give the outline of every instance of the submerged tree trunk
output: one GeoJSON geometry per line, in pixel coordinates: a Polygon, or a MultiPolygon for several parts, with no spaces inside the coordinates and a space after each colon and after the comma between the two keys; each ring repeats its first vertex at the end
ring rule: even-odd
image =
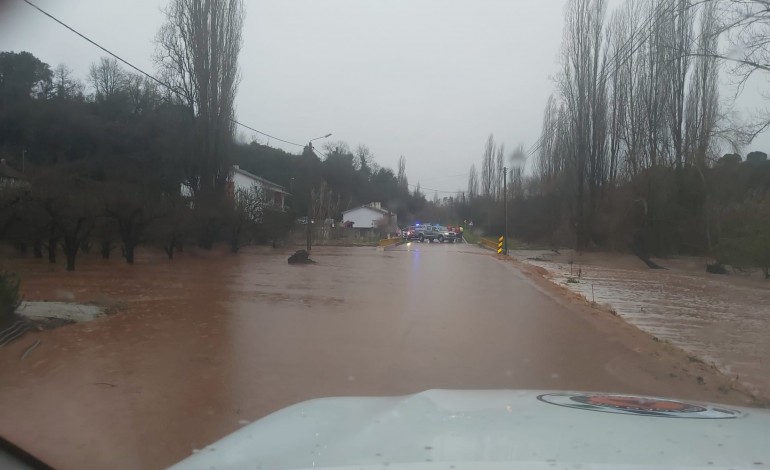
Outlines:
{"type": "Polygon", "coordinates": [[[66,259],[66,271],[75,271],[75,261],[77,253],[80,247],[78,241],[77,237],[73,236],[64,236],[64,248],[66,259]]]}
{"type": "Polygon", "coordinates": [[[42,248],[43,248],[43,244],[42,240],[34,240],[33,245],[33,254],[35,258],[40,259],[43,257],[42,248]]]}
{"type": "Polygon", "coordinates": [[[101,241],[101,255],[103,259],[109,259],[110,257],[111,252],[112,248],[112,244],[111,240],[106,239],[101,241]]]}
{"type": "Polygon", "coordinates": [[[134,256],[135,252],[136,244],[132,242],[133,243],[128,243],[124,245],[124,249],[123,250],[125,258],[128,264],[133,264],[134,262],[134,256]]]}
{"type": "Polygon", "coordinates": [[[49,238],[48,245],[48,257],[49,263],[55,264],[56,262],[56,252],[58,240],[55,238],[49,238]]]}

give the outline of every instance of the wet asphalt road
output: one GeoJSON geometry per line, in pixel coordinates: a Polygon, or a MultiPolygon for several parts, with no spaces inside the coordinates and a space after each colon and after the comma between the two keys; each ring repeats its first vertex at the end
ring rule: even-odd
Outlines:
{"type": "Polygon", "coordinates": [[[618,339],[611,329],[602,329],[537,286],[511,264],[476,246],[416,243],[383,253],[370,248],[316,248],[312,253],[318,265],[298,267],[286,265],[286,254],[259,250],[229,256],[196,258],[190,255],[171,263],[150,259],[133,266],[86,262],[71,277],[32,265],[24,274],[26,291],[37,297],[62,290],[75,293],[77,300],[120,299],[122,312],[105,318],[28,336],[0,351],[0,433],[59,468],[162,468],[250,422],[298,401],[328,396],[409,394],[429,389],[491,389],[502,388],[595,390],[680,395],[690,393],[659,381],[667,372],[663,366],[618,339]],[[41,345],[22,362],[20,356],[34,339],[42,339],[41,345]]]}

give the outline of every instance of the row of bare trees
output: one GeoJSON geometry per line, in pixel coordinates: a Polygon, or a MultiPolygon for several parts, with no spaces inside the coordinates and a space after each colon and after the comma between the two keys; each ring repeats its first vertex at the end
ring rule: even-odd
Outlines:
{"type": "MultiPolygon", "coordinates": [[[[569,201],[567,222],[574,232],[576,246],[582,248],[600,241],[597,231],[601,210],[612,210],[613,190],[648,174],[652,168],[692,169],[699,174],[717,158],[720,146],[741,144],[745,135],[731,123],[720,107],[718,90],[719,65],[716,53],[720,30],[718,1],[694,3],[687,0],[630,0],[608,15],[606,0],[571,0],[566,8],[561,72],[558,77],[556,94],[547,102],[535,171],[540,192],[562,191],[569,201]]],[[[650,194],[643,192],[636,195],[643,209],[650,194]]],[[[655,185],[648,183],[648,191],[655,191],[655,185]]]]}
{"type": "Polygon", "coordinates": [[[468,186],[465,196],[470,199],[478,197],[496,201],[502,200],[503,194],[503,169],[505,165],[505,144],[495,142],[494,135],[490,134],[487,138],[482,156],[481,167],[481,174],[477,170],[475,164],[471,166],[469,173],[468,186]]]}

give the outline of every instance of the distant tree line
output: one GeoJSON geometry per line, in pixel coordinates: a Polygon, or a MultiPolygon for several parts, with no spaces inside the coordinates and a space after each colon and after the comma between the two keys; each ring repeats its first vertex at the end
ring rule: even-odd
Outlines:
{"type": "Polygon", "coordinates": [[[86,81],[78,80],[64,63],[53,69],[28,52],[1,52],[0,57],[0,154],[8,167],[24,173],[20,184],[0,186],[0,239],[14,244],[20,249],[57,263],[59,253],[63,253],[68,269],[74,269],[77,253],[94,250],[107,259],[117,250],[131,264],[138,246],[147,245],[163,249],[170,259],[188,243],[208,247],[219,241],[228,243],[234,252],[245,242],[268,242],[284,238],[296,218],[306,215],[312,192],[311,218],[340,220],[343,210],[377,200],[406,219],[425,205],[424,196],[409,190],[403,156],[397,173],[377,165],[370,150],[364,145],[352,150],[343,142],[328,143],[319,150],[293,154],[254,142],[245,145],[230,137],[225,143],[224,161],[285,186],[292,193],[286,213],[264,210],[264,195],[240,190],[232,202],[223,201],[225,170],[214,170],[217,190],[209,193],[199,185],[204,178],[196,169],[202,167],[199,137],[199,125],[188,104],[146,77],[126,70],[113,59],[104,58],[91,65],[86,81]],[[179,190],[182,184],[193,189],[192,199],[183,196],[179,190]]]}
{"type": "MultiPolygon", "coordinates": [[[[632,251],[642,258],[672,254],[711,254],[721,262],[742,266],[770,267],[770,164],[765,153],[751,152],[745,160],[735,153],[720,155],[724,147],[737,149],[746,144],[767,124],[737,123],[719,97],[719,73],[725,68],[718,51],[720,37],[737,23],[734,16],[748,14],[734,9],[753,3],[757,11],[766,9],[766,2],[691,2],[684,0],[637,0],[626,2],[607,17],[606,0],[570,0],[566,8],[561,72],[558,76],[556,94],[547,102],[540,139],[536,146],[533,177],[526,183],[525,193],[517,195],[511,209],[515,233],[522,238],[545,240],[582,249],[601,247],[632,251]]],[[[757,20],[766,29],[770,16],[757,20]]]]}
{"type": "Polygon", "coordinates": [[[767,276],[770,263],[770,162],[764,152],[750,152],[744,160],[737,152],[770,124],[767,115],[756,116],[754,122],[738,123],[719,95],[719,73],[731,73],[743,81],[754,72],[768,73],[770,21],[766,2],[749,0],[694,2],[683,0],[634,0],[623,3],[608,16],[606,0],[570,0],[566,8],[560,72],[556,78],[556,91],[546,105],[540,138],[528,153],[521,146],[507,156],[491,134],[483,147],[481,164],[470,168],[467,192],[444,200],[445,210],[473,221],[486,232],[503,233],[501,170],[508,166],[509,226],[513,235],[524,240],[583,249],[597,248],[630,251],[648,262],[650,257],[677,254],[709,254],[720,262],[738,267],[761,267],[767,276]],[[724,38],[744,55],[726,57],[718,52],[720,38],[724,38]],[[531,154],[531,176],[523,178],[521,168],[531,154]]]}

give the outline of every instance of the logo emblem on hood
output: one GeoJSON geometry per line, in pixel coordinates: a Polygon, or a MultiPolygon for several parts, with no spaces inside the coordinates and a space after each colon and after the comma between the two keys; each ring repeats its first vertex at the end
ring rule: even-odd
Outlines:
{"type": "Polygon", "coordinates": [[[674,400],[651,397],[611,394],[573,393],[550,393],[538,396],[539,400],[549,404],[578,409],[610,413],[672,418],[709,419],[729,419],[741,417],[742,413],[738,411],[707,405],[698,405],[674,400]]]}

